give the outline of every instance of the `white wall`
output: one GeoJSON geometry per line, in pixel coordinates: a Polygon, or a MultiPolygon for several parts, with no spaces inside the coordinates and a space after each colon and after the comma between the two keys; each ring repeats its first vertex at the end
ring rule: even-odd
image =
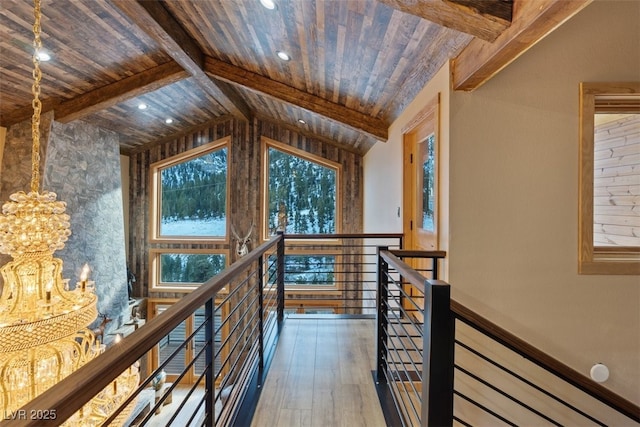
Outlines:
{"type": "Polygon", "coordinates": [[[451,97],[451,235],[449,255],[450,278],[455,298],[587,376],[592,365],[598,362],[607,364],[612,374],[605,386],[633,401],[640,402],[640,278],[636,276],[582,276],[577,274],[578,236],[578,94],[580,81],[640,81],[640,2],[614,1],[596,1],[526,53],[479,89],[471,93],[456,92],[451,97]]]}

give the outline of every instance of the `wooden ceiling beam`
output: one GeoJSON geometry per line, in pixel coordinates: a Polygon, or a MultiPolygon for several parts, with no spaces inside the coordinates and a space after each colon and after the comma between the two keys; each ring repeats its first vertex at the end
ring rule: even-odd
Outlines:
{"type": "Polygon", "coordinates": [[[326,117],[358,131],[366,133],[378,140],[386,142],[388,138],[388,124],[382,120],[332,102],[252,72],[222,61],[206,56],[204,70],[214,78],[225,81],[252,91],[326,117]]]}
{"type": "Polygon", "coordinates": [[[64,123],[70,122],[111,107],[125,101],[158,89],[189,77],[188,73],[178,64],[172,61],[97,89],[61,103],[55,107],[55,120],[64,123]]]}
{"type": "Polygon", "coordinates": [[[423,0],[419,1],[411,0],[377,0],[393,8],[409,14],[415,15],[432,22],[476,37],[490,42],[495,40],[511,24],[512,8],[512,0],[423,0]]]}
{"type": "Polygon", "coordinates": [[[116,6],[143,31],[156,40],[165,51],[171,57],[186,70],[190,73],[199,86],[209,95],[215,99],[233,115],[238,119],[250,120],[251,111],[249,107],[232,86],[215,82],[203,71],[204,55],[201,49],[180,24],[164,7],[161,2],[151,1],[121,0],[110,0],[116,6]]]}
{"type": "Polygon", "coordinates": [[[477,39],[472,40],[453,61],[452,70],[453,89],[458,90],[470,91],[476,89],[540,40],[592,2],[594,0],[514,0],[514,10],[512,24],[492,43],[477,39]]]}
{"type": "MultiPolygon", "coordinates": [[[[0,115],[0,126],[7,128],[13,125],[32,118],[34,112],[32,104],[16,109],[9,113],[0,115]]],[[[60,103],[58,99],[46,98],[41,101],[42,104],[41,111],[46,112],[53,110],[60,103]]]]}

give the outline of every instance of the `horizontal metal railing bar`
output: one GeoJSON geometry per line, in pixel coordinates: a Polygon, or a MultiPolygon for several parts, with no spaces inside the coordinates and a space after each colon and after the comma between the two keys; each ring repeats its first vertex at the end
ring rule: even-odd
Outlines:
{"type": "Polygon", "coordinates": [[[453,419],[459,423],[466,427],[472,427],[474,426],[465,421],[454,415],[453,419]]]}
{"type": "Polygon", "coordinates": [[[285,233],[285,241],[289,242],[297,240],[333,240],[345,238],[350,239],[369,239],[373,238],[384,239],[390,239],[397,238],[402,239],[405,235],[402,233],[364,233],[360,234],[350,233],[324,234],[293,234],[285,233]]]}
{"type": "MultiPolygon", "coordinates": [[[[239,326],[240,326],[240,322],[235,322],[235,324],[230,330],[225,339],[220,341],[219,349],[214,355],[216,359],[220,356],[220,354],[223,350],[234,338],[234,334],[239,326]]],[[[223,329],[228,322],[231,322],[231,316],[228,316],[225,321],[221,323],[220,329],[223,329]]]]}
{"type": "Polygon", "coordinates": [[[605,404],[635,421],[640,423],[640,407],[634,403],[596,383],[590,379],[561,362],[536,348],[497,325],[481,316],[452,299],[450,303],[451,310],[457,318],[477,330],[493,339],[539,366],[555,375],[605,404]]]}
{"type": "MultiPolygon", "coordinates": [[[[408,412],[404,401],[398,398],[399,391],[391,375],[391,371],[385,369],[384,374],[387,385],[391,391],[391,396],[395,407],[397,412],[400,417],[403,426],[407,425],[406,424],[403,415],[408,412]]],[[[385,366],[389,367],[389,365],[385,358],[385,366]]]]}
{"type": "MultiPolygon", "coordinates": [[[[236,339],[230,349],[226,349],[229,353],[229,357],[225,358],[222,362],[220,367],[222,371],[222,369],[227,366],[227,362],[229,361],[232,354],[234,353],[238,346],[238,344],[243,341],[236,339]]],[[[241,332],[239,336],[242,337],[246,337],[245,333],[247,329],[251,324],[251,322],[247,322],[247,323],[241,332]]],[[[250,320],[257,318],[258,313],[256,310],[250,320]]],[[[223,346],[220,346],[220,350],[216,354],[216,359],[222,350],[223,346]]],[[[229,368],[231,373],[235,365],[231,365],[229,368]]],[[[229,336],[233,336],[233,333],[230,333],[229,336]]],[[[236,326],[240,324],[241,323],[237,323],[236,326]]],[[[242,348],[245,348],[244,344],[242,348]]],[[[246,345],[246,340],[245,343],[246,345]]]]}
{"type": "Polygon", "coordinates": [[[606,425],[595,418],[553,394],[508,368],[490,358],[468,345],[457,340],[456,339],[456,344],[501,370],[505,372],[550,398],[597,424],[603,427],[606,425]]]}
{"type": "Polygon", "coordinates": [[[522,400],[518,399],[511,395],[477,375],[474,374],[468,370],[458,365],[454,365],[454,367],[471,378],[487,387],[509,400],[542,418],[556,426],[561,427],[562,425],[556,421],[539,411],[523,402],[522,400]]]}
{"type": "MultiPolygon", "coordinates": [[[[389,347],[389,343],[388,341],[385,345],[385,349],[387,352],[387,354],[391,354],[389,350],[393,350],[396,356],[397,357],[401,359],[401,357],[396,346],[391,347],[390,345],[389,347]]],[[[414,359],[410,359],[409,361],[414,371],[420,371],[413,360],[414,359]]],[[[388,358],[387,357],[387,367],[389,364],[388,358]]],[[[395,328],[391,327],[391,328],[395,333],[395,328]]],[[[414,392],[418,393],[417,392],[414,387],[414,392]]],[[[408,372],[406,369],[406,367],[404,372],[408,372]]],[[[388,337],[393,339],[393,336],[388,337]]],[[[391,325],[391,323],[388,324],[391,325]]],[[[404,368],[404,363],[403,366],[404,368]]]]}
{"type": "MultiPolygon", "coordinates": [[[[180,405],[175,410],[171,418],[168,420],[167,425],[171,425],[173,422],[184,408],[189,399],[193,393],[197,388],[205,377],[206,370],[204,370],[189,390],[180,403],[180,405]]],[[[185,425],[190,425],[192,420],[196,416],[198,409],[193,411],[190,421],[185,425]]],[[[204,402],[204,394],[203,397],[200,401],[197,408],[199,408],[204,402]]]]}
{"type": "Polygon", "coordinates": [[[513,427],[518,427],[516,424],[509,420],[482,404],[455,390],[454,389],[454,394],[467,401],[475,406],[479,408],[505,423],[513,427]]]}
{"type": "Polygon", "coordinates": [[[99,357],[89,362],[62,380],[55,386],[35,398],[21,408],[28,413],[46,408],[56,412],[56,420],[17,420],[15,426],[26,426],[39,427],[45,425],[57,425],[71,416],[109,384],[121,373],[141,358],[165,336],[225,287],[229,281],[249,266],[262,255],[277,244],[283,237],[278,235],[264,243],[241,259],[227,268],[169,307],[163,314],[152,319],[126,337],[119,343],[109,348],[99,357]]]}
{"type": "MultiPolygon", "coordinates": [[[[166,400],[188,372],[196,362],[197,358],[199,357],[201,352],[205,350],[206,347],[203,347],[200,353],[187,364],[185,368],[169,386],[164,394],[156,401],[154,405],[140,423],[143,425],[148,422],[155,413],[156,410],[161,407],[166,400]]],[[[121,408],[125,408],[122,405],[121,408]]]]}

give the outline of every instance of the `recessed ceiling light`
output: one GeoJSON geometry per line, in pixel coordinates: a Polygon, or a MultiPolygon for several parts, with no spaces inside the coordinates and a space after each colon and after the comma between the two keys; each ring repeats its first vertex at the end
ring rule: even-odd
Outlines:
{"type": "Polygon", "coordinates": [[[173,119],[171,118],[167,118],[165,121],[166,124],[170,124],[173,123],[173,119]]]}
{"type": "Polygon", "coordinates": [[[272,0],[260,0],[260,3],[266,8],[270,10],[272,10],[276,8],[276,5],[274,1],[272,0]]]}
{"type": "Polygon", "coordinates": [[[298,122],[301,124],[306,124],[306,121],[302,119],[298,119],[298,122]]]}
{"type": "Polygon", "coordinates": [[[144,103],[140,103],[139,105],[138,103],[138,109],[143,110],[147,109],[148,105],[144,103]]]}
{"type": "Polygon", "coordinates": [[[286,52],[282,51],[277,51],[277,56],[284,61],[289,61],[291,58],[286,52]]]}
{"type": "Polygon", "coordinates": [[[50,60],[51,58],[50,54],[47,52],[43,50],[39,50],[41,51],[38,51],[37,56],[39,60],[40,61],[45,62],[50,60]]]}

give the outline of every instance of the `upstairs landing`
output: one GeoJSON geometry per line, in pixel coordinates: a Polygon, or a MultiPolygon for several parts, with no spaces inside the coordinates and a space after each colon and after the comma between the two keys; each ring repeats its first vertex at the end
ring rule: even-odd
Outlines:
{"type": "Polygon", "coordinates": [[[386,425],[373,381],[372,372],[375,368],[375,319],[319,318],[292,316],[287,318],[253,418],[252,427],[327,426],[364,427],[382,427],[386,425]]]}

